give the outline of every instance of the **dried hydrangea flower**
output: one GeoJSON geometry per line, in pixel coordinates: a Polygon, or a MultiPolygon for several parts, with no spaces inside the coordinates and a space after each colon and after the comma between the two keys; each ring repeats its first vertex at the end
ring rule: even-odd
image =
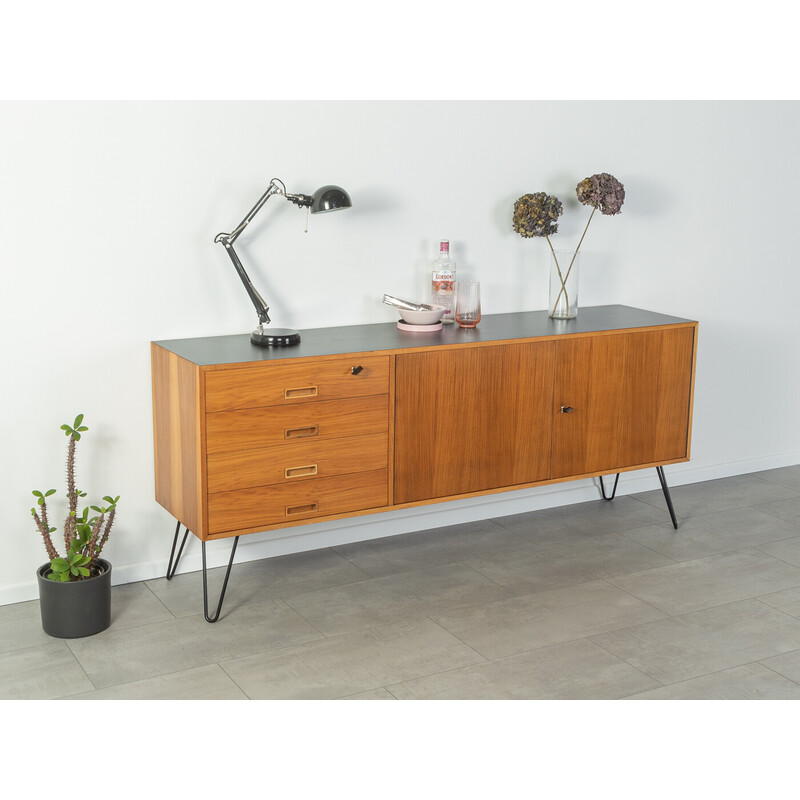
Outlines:
{"type": "Polygon", "coordinates": [[[557,219],[563,212],[562,204],[555,196],[549,195],[544,192],[523,195],[515,202],[513,217],[513,230],[525,238],[548,236],[557,232],[557,219]]]}
{"type": "Polygon", "coordinates": [[[586,178],[577,184],[576,191],[579,202],[600,210],[603,215],[613,215],[620,213],[625,197],[624,185],[612,175],[608,173],[599,173],[586,178]]]}

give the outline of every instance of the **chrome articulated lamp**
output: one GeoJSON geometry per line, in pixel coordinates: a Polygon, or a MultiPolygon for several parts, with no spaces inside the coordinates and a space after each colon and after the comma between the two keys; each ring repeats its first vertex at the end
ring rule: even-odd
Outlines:
{"type": "Polygon", "coordinates": [[[332,185],[323,186],[311,195],[289,193],[281,180],[273,178],[265,192],[238,226],[230,233],[221,233],[216,236],[214,242],[223,244],[258,314],[259,325],[251,334],[251,343],[263,346],[285,346],[299,344],[301,337],[297,330],[275,328],[267,330],[264,326],[270,324],[269,308],[250,280],[233,247],[235,241],[270,197],[274,195],[282,196],[299,207],[306,207],[311,214],[322,213],[351,207],[352,203],[348,194],[342,188],[332,185]]]}

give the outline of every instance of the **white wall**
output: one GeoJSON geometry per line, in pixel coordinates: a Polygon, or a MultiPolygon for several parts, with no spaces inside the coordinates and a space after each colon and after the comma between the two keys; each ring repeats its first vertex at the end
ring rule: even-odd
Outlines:
{"type": "MultiPolygon", "coordinates": [[[[481,279],[484,314],[545,308],[548,248],[543,240],[524,240],[511,231],[512,202],[525,192],[546,191],[560,196],[566,208],[556,246],[575,246],[588,212],[574,200],[574,184],[593,172],[610,171],[625,184],[627,196],[621,216],[595,218],[582,248],[581,304],[624,303],[700,321],[692,462],[667,469],[673,485],[800,462],[798,320],[795,307],[800,288],[795,230],[798,213],[800,105],[794,102],[302,102],[7,102],[0,104],[0,232],[2,236],[3,312],[0,321],[5,376],[0,401],[3,424],[2,483],[7,493],[0,603],[35,598],[34,570],[46,557],[29,513],[32,488],[64,488],[65,439],[58,426],[84,411],[90,431],[79,445],[79,484],[93,496],[121,494],[118,522],[107,550],[117,583],[163,575],[175,522],[153,500],[149,341],[248,332],[255,313],[215,234],[233,228],[276,175],[293,191],[308,192],[329,181],[347,187],[355,206],[345,214],[311,218],[307,236],[304,212],[281,200],[270,200],[236,248],[272,310],[274,324],[304,328],[395,320],[380,294],[421,296],[438,237],[450,237],[460,276],[481,279]]],[[[594,498],[597,490],[581,482],[244,538],[236,558],[247,559],[594,498]]],[[[620,493],[657,487],[655,474],[631,473],[620,481],[620,493]]],[[[182,569],[199,568],[197,542],[185,553],[182,569]]],[[[213,565],[226,558],[227,542],[208,548],[213,565]]]]}

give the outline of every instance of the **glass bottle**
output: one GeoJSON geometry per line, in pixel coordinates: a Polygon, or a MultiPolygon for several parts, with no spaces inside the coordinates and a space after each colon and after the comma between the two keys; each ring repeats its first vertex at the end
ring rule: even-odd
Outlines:
{"type": "Polygon", "coordinates": [[[433,262],[432,283],[432,296],[431,301],[433,305],[445,307],[445,312],[442,318],[442,323],[454,323],[454,303],[456,272],[456,264],[450,255],[449,240],[440,240],[438,259],[433,262]]]}

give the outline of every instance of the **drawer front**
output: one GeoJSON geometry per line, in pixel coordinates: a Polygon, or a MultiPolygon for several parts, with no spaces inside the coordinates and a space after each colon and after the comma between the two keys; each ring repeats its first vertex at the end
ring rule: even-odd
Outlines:
{"type": "Polygon", "coordinates": [[[388,429],[388,395],[308,403],[286,407],[276,406],[264,408],[206,414],[206,452],[210,454],[268,447],[311,439],[318,441],[361,435],[386,433],[388,429]]]}
{"type": "Polygon", "coordinates": [[[387,469],[388,465],[388,433],[317,441],[312,438],[260,449],[208,455],[207,463],[208,491],[213,493],[280,483],[292,483],[318,478],[387,469]]]}
{"type": "Polygon", "coordinates": [[[209,528],[211,535],[242,529],[264,527],[299,520],[311,520],[317,517],[357,511],[385,506],[388,501],[388,474],[387,469],[351,475],[325,478],[210,494],[208,501],[209,528]]]}
{"type": "Polygon", "coordinates": [[[250,368],[208,371],[205,375],[206,412],[210,412],[322,401],[385,394],[389,387],[389,356],[362,357],[354,357],[326,362],[269,363],[250,368]]]}

